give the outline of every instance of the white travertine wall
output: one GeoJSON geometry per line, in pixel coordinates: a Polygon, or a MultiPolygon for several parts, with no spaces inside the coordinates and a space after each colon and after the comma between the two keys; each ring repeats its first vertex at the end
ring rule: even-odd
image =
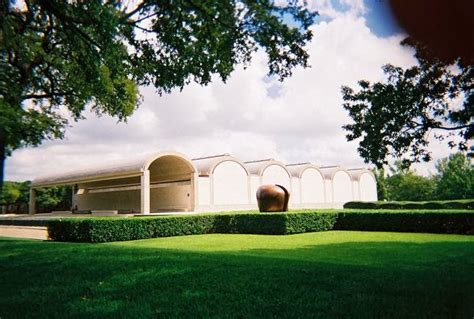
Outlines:
{"type": "Polygon", "coordinates": [[[212,174],[214,195],[214,199],[213,203],[216,205],[224,205],[247,204],[249,203],[249,189],[248,176],[246,171],[239,163],[232,161],[225,161],[218,164],[215,168],[212,174]]]}
{"type": "Polygon", "coordinates": [[[313,168],[307,168],[303,173],[301,177],[301,204],[310,203],[321,203],[325,202],[325,190],[324,181],[323,177],[319,171],[313,168]]]}
{"type": "Polygon", "coordinates": [[[333,202],[338,203],[343,203],[348,202],[353,200],[352,181],[350,175],[344,171],[337,171],[334,175],[332,181],[333,198],[333,202]]]}
{"type": "Polygon", "coordinates": [[[193,209],[191,201],[192,192],[191,183],[190,181],[187,182],[171,183],[163,187],[150,188],[150,212],[171,211],[190,211],[193,209]]]}
{"type": "Polygon", "coordinates": [[[360,199],[360,186],[359,181],[355,180],[352,181],[353,189],[353,201],[359,201],[360,199]]]}
{"type": "Polygon", "coordinates": [[[199,176],[197,185],[198,189],[198,201],[199,205],[210,205],[210,198],[211,194],[210,187],[210,178],[206,176],[204,177],[200,177],[199,176]]]}
{"type": "Polygon", "coordinates": [[[282,167],[278,165],[270,165],[263,171],[262,178],[262,183],[263,185],[270,184],[276,184],[280,185],[284,187],[291,193],[292,193],[290,177],[287,171],[282,167]]]}
{"type": "Polygon", "coordinates": [[[328,179],[325,179],[324,182],[326,192],[325,197],[325,201],[328,203],[332,203],[333,201],[333,190],[332,192],[333,186],[331,185],[333,185],[332,181],[328,179]]]}
{"type": "Polygon", "coordinates": [[[139,177],[132,177],[110,180],[106,180],[94,182],[77,184],[77,192],[72,199],[72,206],[77,208],[79,210],[112,210],[140,212],[140,200],[139,177]]]}
{"type": "Polygon", "coordinates": [[[295,177],[291,177],[292,192],[290,196],[290,202],[297,205],[301,203],[301,195],[300,182],[300,178],[295,177]]]}
{"type": "Polygon", "coordinates": [[[78,194],[74,195],[73,205],[77,205],[78,210],[114,210],[136,212],[140,212],[140,190],[115,191],[111,192],[91,193],[78,194]]]}
{"type": "Polygon", "coordinates": [[[256,193],[258,188],[261,184],[261,177],[256,175],[251,175],[250,178],[250,202],[253,204],[257,204],[256,193]]]}
{"type": "Polygon", "coordinates": [[[374,178],[371,174],[367,173],[363,173],[360,177],[359,181],[360,193],[360,200],[363,201],[377,201],[377,189],[376,182],[374,178]]]}

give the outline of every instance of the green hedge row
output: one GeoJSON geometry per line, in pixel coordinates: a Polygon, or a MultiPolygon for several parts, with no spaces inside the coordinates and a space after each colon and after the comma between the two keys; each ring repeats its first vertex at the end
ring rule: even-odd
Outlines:
{"type": "Polygon", "coordinates": [[[385,210],[380,211],[367,212],[359,211],[342,211],[338,213],[338,217],[333,229],[338,230],[377,231],[409,232],[430,233],[465,234],[474,234],[474,213],[463,211],[413,211],[409,212],[396,210],[385,210]]]}
{"type": "Polygon", "coordinates": [[[80,242],[102,242],[119,241],[185,235],[216,233],[271,234],[279,235],[329,230],[385,231],[408,232],[474,234],[474,213],[460,210],[444,211],[429,210],[419,211],[384,210],[380,211],[370,210],[343,210],[345,211],[321,212],[314,211],[304,212],[264,214],[255,213],[239,214],[224,214],[154,217],[124,218],[96,218],[52,220],[48,222],[48,227],[50,238],[57,241],[80,242]]]}
{"type": "Polygon", "coordinates": [[[279,235],[329,230],[333,228],[336,221],[337,213],[325,213],[305,212],[300,213],[250,214],[226,214],[150,217],[126,218],[97,218],[53,220],[49,221],[48,229],[50,238],[57,241],[78,242],[109,242],[173,236],[201,234],[216,233],[269,234],[279,235]]]}
{"type": "Polygon", "coordinates": [[[359,202],[355,201],[346,203],[343,208],[350,209],[474,209],[474,200],[453,200],[451,201],[439,201],[417,202],[384,202],[380,201],[378,202],[359,202]]]}

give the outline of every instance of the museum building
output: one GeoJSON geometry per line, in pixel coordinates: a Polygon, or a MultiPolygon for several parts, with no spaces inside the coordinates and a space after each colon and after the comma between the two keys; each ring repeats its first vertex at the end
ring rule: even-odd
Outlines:
{"type": "Polygon", "coordinates": [[[256,192],[259,186],[267,184],[277,184],[286,188],[290,194],[289,209],[310,208],[341,208],[344,203],[350,201],[377,201],[376,181],[372,171],[365,169],[346,169],[340,166],[319,166],[309,163],[285,164],[279,161],[271,159],[243,162],[228,154],[191,159],[177,152],[162,152],[142,159],[109,164],[105,166],[95,167],[39,177],[33,180],[30,192],[30,215],[35,213],[35,194],[37,188],[65,185],[73,185],[72,209],[78,212],[103,212],[144,214],[166,212],[213,212],[257,209],[256,192]]]}

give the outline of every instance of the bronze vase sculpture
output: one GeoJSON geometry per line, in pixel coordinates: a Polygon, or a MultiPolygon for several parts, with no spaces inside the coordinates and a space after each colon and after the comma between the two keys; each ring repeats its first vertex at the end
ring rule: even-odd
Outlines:
{"type": "Polygon", "coordinates": [[[256,194],[258,205],[260,212],[283,212],[288,210],[288,204],[290,195],[286,188],[280,185],[261,185],[257,190],[256,194]]]}

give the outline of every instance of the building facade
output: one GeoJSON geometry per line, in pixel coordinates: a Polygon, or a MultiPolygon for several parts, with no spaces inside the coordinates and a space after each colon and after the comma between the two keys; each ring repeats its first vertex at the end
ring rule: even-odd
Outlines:
{"type": "Polygon", "coordinates": [[[377,191],[375,178],[371,171],[366,169],[346,169],[340,166],[320,167],[310,163],[285,164],[273,159],[244,162],[228,154],[191,159],[182,154],[174,152],[163,152],[145,158],[119,163],[110,163],[105,166],[67,172],[37,178],[32,182],[30,201],[30,213],[35,214],[35,193],[37,188],[64,185],[73,185],[72,209],[78,212],[107,212],[144,214],[176,211],[189,212],[212,212],[257,209],[256,192],[259,186],[267,184],[277,184],[286,188],[290,194],[290,209],[303,208],[340,208],[346,202],[355,200],[366,201],[377,201],[377,191]]]}

